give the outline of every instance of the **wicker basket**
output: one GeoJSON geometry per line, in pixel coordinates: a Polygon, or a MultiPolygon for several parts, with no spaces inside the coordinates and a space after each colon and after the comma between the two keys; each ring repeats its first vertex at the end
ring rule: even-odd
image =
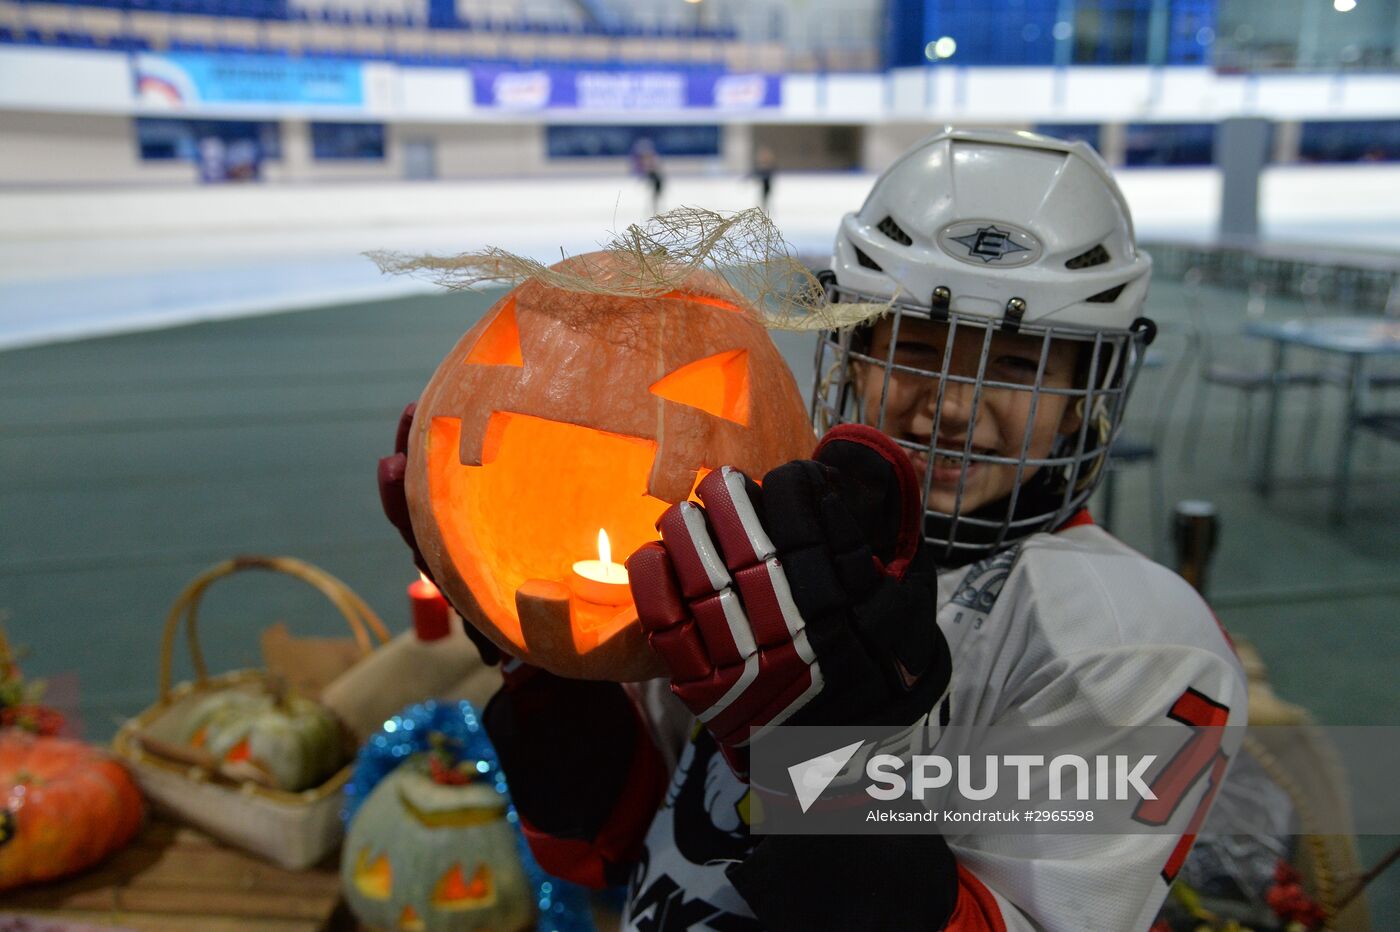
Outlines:
{"type": "Polygon", "coordinates": [[[316,864],[338,845],[342,832],[340,819],[341,791],[352,770],[350,763],[318,787],[295,793],[264,787],[252,782],[233,783],[203,767],[180,762],[151,751],[142,739],[173,746],[180,744],[183,723],[197,701],[212,693],[230,690],[260,691],[269,687],[267,674],[257,670],[243,670],[210,677],[198,641],[197,614],[200,601],[212,582],[243,570],[258,569],[285,573],[316,587],[341,611],[364,655],[374,648],[370,633],[382,644],[389,634],[373,611],[342,582],[305,562],[283,557],[243,556],[218,564],[198,576],[176,600],[166,620],[160,656],[159,701],[121,727],[114,741],[114,751],[127,763],[146,795],[158,806],[220,838],[289,869],[300,870],[316,864]],[[196,680],[171,686],[171,664],[175,639],[184,621],[196,680]]]}

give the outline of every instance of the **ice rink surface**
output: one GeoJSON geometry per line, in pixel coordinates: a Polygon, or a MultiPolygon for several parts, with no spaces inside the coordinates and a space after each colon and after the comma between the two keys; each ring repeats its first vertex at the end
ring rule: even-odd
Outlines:
{"type": "MultiPolygon", "coordinates": [[[[547,178],[425,182],[197,187],[0,189],[0,349],[189,322],[375,299],[433,289],[431,283],[384,277],[363,253],[368,250],[453,253],[495,245],[545,261],[589,250],[649,213],[649,189],[627,177],[547,178]]],[[[1265,239],[1342,251],[1400,253],[1400,165],[1280,166],[1267,171],[1261,187],[1261,226],[1265,239]]],[[[1140,239],[1211,239],[1216,223],[1220,179],[1213,169],[1128,169],[1118,176],[1134,212],[1140,239]]],[[[841,214],[858,207],[875,176],[864,173],[779,175],[771,207],[773,218],[796,253],[816,257],[826,254],[841,214]]],[[[734,210],[755,205],[757,193],[752,180],[693,175],[669,180],[662,205],[734,210]]]]}

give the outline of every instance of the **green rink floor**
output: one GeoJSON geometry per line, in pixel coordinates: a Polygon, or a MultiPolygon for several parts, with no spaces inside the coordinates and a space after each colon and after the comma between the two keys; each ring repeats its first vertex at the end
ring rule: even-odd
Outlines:
{"type": "MultiPolygon", "coordinates": [[[[75,699],[84,736],[101,741],[156,698],[159,635],[170,603],[192,576],[221,559],[244,553],[294,555],[349,582],[397,631],[409,624],[404,587],[416,576],[405,549],[380,512],[375,483],[375,460],[389,451],[400,410],[419,393],[439,361],[495,297],[489,293],[407,298],[187,326],[0,352],[0,607],[11,641],[25,650],[24,668],[75,699]]],[[[1235,442],[1243,427],[1242,396],[1226,388],[1214,391],[1198,423],[1189,416],[1195,373],[1177,361],[1186,351],[1187,297],[1170,282],[1155,285],[1149,310],[1163,325],[1162,364],[1144,373],[1131,414],[1142,429],[1158,426],[1163,499],[1207,498],[1220,509],[1222,532],[1209,593],[1223,624],[1258,645],[1279,693],[1330,724],[1400,724],[1400,627],[1400,447],[1366,439],[1359,444],[1352,510],[1343,528],[1327,523],[1328,494],[1342,407],[1338,390],[1291,394],[1284,402],[1276,493],[1265,502],[1249,489],[1253,445],[1235,442]]],[[[212,671],[258,665],[258,631],[279,619],[306,636],[337,633],[344,625],[317,593],[295,580],[250,572],[214,585],[201,612],[201,639],[212,671]]],[[[1136,548],[1166,559],[1171,549],[1153,535],[1155,489],[1149,469],[1131,466],[1118,475],[1114,532],[1136,548]]],[[[1244,318],[1244,295],[1216,290],[1205,295],[1204,326],[1220,352],[1263,358],[1262,348],[1232,336],[1244,318]]],[[[1372,886],[1371,902],[1378,929],[1400,921],[1399,867],[1372,886]]],[[[812,337],[778,333],[776,339],[805,390],[812,378],[812,337]]],[[[1364,860],[1374,862],[1400,838],[1363,837],[1364,860]]],[[[1265,310],[1270,316],[1295,316],[1301,307],[1279,300],[1265,310]]],[[[192,673],[182,648],[174,666],[177,681],[192,673]]],[[[1249,429],[1257,438],[1262,407],[1249,429]]]]}

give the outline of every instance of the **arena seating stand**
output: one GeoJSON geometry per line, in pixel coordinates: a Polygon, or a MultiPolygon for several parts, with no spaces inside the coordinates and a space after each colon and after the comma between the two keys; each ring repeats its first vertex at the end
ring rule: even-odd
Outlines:
{"type": "Polygon", "coordinates": [[[595,2],[581,6],[562,0],[473,0],[443,9],[443,0],[42,0],[0,0],[0,42],[84,49],[222,52],[382,59],[414,64],[508,63],[532,67],[592,65],[629,68],[772,69],[783,67],[775,54],[782,50],[743,42],[735,29],[680,23],[640,23],[621,20],[595,2]]]}

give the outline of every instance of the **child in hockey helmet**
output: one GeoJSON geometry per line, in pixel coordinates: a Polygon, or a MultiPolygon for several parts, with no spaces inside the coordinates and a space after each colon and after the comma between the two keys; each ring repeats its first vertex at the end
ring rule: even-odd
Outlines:
{"type": "Polygon", "coordinates": [[[832,300],[889,301],[891,312],[873,325],[822,338],[813,410],[819,432],[841,422],[877,426],[907,450],[923,481],[926,537],[942,565],[963,564],[1038,531],[1055,529],[1084,505],[1098,481],[1152,327],[1141,315],[1152,263],[1137,250],[1126,202],[1102,159],[1087,146],[1025,132],[947,131],[934,135],[904,155],[879,177],[861,210],[843,217],[830,269],[824,276],[832,300]]]}

